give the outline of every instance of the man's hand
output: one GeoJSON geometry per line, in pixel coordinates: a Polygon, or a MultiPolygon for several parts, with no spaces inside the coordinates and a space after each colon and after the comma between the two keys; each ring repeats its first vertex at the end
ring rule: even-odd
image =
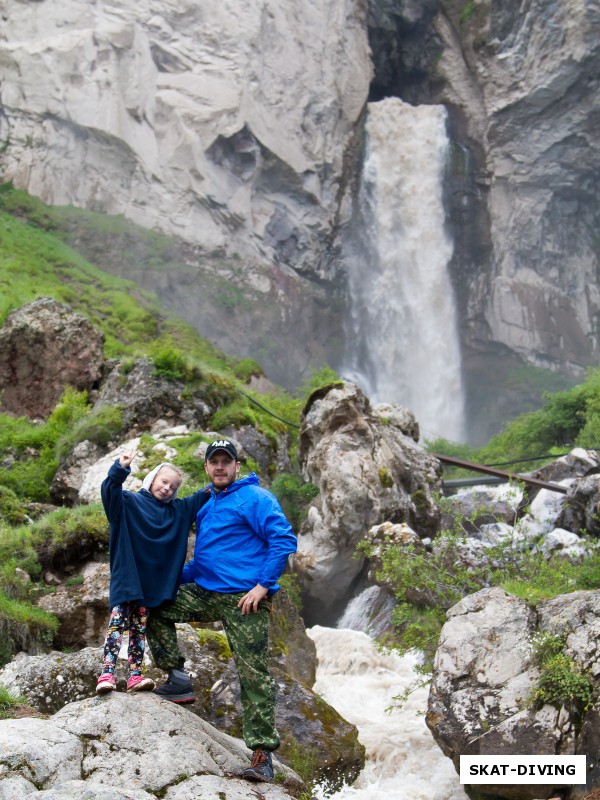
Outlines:
{"type": "Polygon", "coordinates": [[[130,453],[125,453],[119,457],[119,464],[123,467],[130,467],[132,462],[136,456],[138,452],[134,451],[130,453]]]}
{"type": "Polygon", "coordinates": [[[258,611],[259,602],[266,597],[268,593],[268,589],[258,584],[243,596],[238,603],[238,607],[241,608],[242,614],[247,614],[258,611]]]}

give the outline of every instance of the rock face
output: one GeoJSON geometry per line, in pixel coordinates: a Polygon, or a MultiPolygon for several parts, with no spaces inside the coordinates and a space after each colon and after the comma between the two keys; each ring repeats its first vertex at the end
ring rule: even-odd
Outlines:
{"type": "MultiPolygon", "coordinates": [[[[298,756],[298,747],[302,748],[307,763],[311,762],[314,780],[326,780],[333,787],[355,780],[364,765],[364,746],[359,743],[356,727],[346,721],[330,706],[311,690],[315,677],[316,659],[314,643],[307,635],[298,614],[285,599],[276,601],[284,607],[274,613],[271,631],[271,667],[276,680],[276,724],[281,737],[281,747],[278,753],[285,764],[298,756]],[[286,631],[285,644],[289,649],[283,654],[278,638],[286,631]]],[[[241,708],[238,676],[224,633],[210,629],[195,629],[185,623],[178,626],[178,642],[198,700],[186,710],[226,734],[241,737],[241,708]]],[[[102,662],[102,647],[85,647],[74,653],[54,652],[40,656],[18,655],[0,671],[0,683],[18,696],[26,696],[33,709],[48,714],[56,713],[68,704],[87,700],[95,695],[95,686],[102,662]]],[[[125,692],[128,669],[126,647],[123,647],[117,664],[116,677],[118,693],[125,692]]],[[[147,675],[159,685],[166,680],[166,674],[156,668],[147,652],[145,659],[147,675]]],[[[71,646],[79,646],[71,636],[71,646]]],[[[87,609],[80,609],[83,618],[87,609]]]]}
{"type": "Polygon", "coordinates": [[[317,393],[310,398],[303,414],[299,448],[299,458],[305,477],[320,489],[320,494],[310,507],[307,520],[300,531],[298,552],[294,557],[294,564],[302,579],[306,618],[309,622],[314,617],[325,624],[334,622],[350,597],[364,565],[364,560],[355,558],[355,547],[373,525],[387,521],[395,523],[406,522],[422,537],[434,534],[439,521],[439,512],[432,495],[440,485],[440,463],[417,445],[412,435],[417,431],[413,416],[404,414],[390,415],[387,405],[380,416],[357,386],[346,383],[317,393]]]}
{"type": "Polygon", "coordinates": [[[42,298],[20,308],[10,314],[0,332],[0,407],[4,411],[33,418],[47,416],[54,408],[68,385],[80,390],[91,390],[97,387],[102,376],[105,362],[103,352],[104,336],[86,318],[74,312],[67,306],[54,300],[42,298]]]}
{"type": "Polygon", "coordinates": [[[55,592],[44,596],[39,601],[39,605],[59,619],[59,628],[55,638],[55,646],[63,648],[95,647],[103,643],[108,620],[110,571],[108,561],[103,563],[90,561],[79,570],[77,576],[81,581],[80,583],[64,584],[59,585],[55,592]]]}
{"type": "MultiPolygon", "coordinates": [[[[93,698],[70,704],[48,719],[5,720],[0,729],[0,797],[4,800],[25,796],[16,791],[28,789],[28,796],[67,800],[85,797],[91,800],[126,799],[147,800],[158,795],[169,800],[191,800],[198,797],[234,797],[240,800],[254,800],[256,793],[251,784],[237,777],[248,764],[249,752],[242,742],[218,731],[198,717],[149,693],[137,695],[117,694],[102,698],[93,698]]],[[[274,759],[282,783],[265,788],[265,799],[282,800],[303,787],[302,782],[290,769],[274,759]]]]}
{"type": "Polygon", "coordinates": [[[149,0],[133,4],[120,0],[107,7],[91,2],[33,3],[3,0],[0,45],[3,67],[0,177],[52,203],[71,204],[127,218],[177,237],[181,245],[169,269],[157,268],[150,257],[121,262],[116,236],[96,243],[73,231],[79,246],[104,268],[124,274],[158,293],[165,307],[182,315],[209,337],[224,315],[236,308],[236,325],[219,329],[220,346],[241,356],[259,354],[271,377],[286,386],[297,386],[315,364],[341,364],[345,268],[339,252],[340,232],[347,226],[360,163],[363,113],[367,101],[395,95],[412,104],[441,103],[448,107],[451,144],[447,197],[455,244],[452,271],[459,312],[472,439],[484,439],[517,411],[539,402],[540,389],[510,381],[511,371],[525,363],[577,381],[597,358],[600,303],[597,276],[598,184],[600,152],[596,130],[599,110],[600,16],[596,5],[585,0],[452,4],[431,0],[354,0],[344,5],[325,0],[292,11],[280,0],[239,4],[210,0],[202,5],[149,0]]]}
{"type": "MultiPolygon", "coordinates": [[[[208,334],[221,315],[243,298],[248,311],[252,305],[255,325],[220,332],[220,346],[251,355],[246,338],[251,335],[254,346],[277,326],[289,346],[302,329],[307,345],[311,329],[331,334],[336,316],[321,314],[328,296],[306,277],[331,278],[336,269],[329,248],[341,212],[340,199],[357,123],[366,102],[371,71],[366,26],[366,1],[354,0],[342,6],[333,0],[319,0],[308,9],[270,0],[260,5],[219,2],[175,4],[153,0],[133,4],[120,0],[106,8],[93,2],[41,3],[33,7],[5,0],[0,5],[5,23],[0,38],[4,75],[0,140],[5,143],[0,177],[52,204],[69,204],[111,214],[125,214],[132,221],[179,238],[188,245],[174,281],[161,269],[139,272],[137,264],[127,264],[128,276],[165,296],[165,304],[208,334]],[[297,312],[300,303],[308,319],[302,327],[297,312]]],[[[276,381],[296,368],[307,369],[299,357],[291,366],[283,348],[271,365],[276,381]]],[[[99,264],[108,268],[106,251],[99,264]]]]}
{"type": "Polygon", "coordinates": [[[374,50],[375,76],[373,86],[378,96],[396,95],[413,103],[443,103],[449,110],[450,157],[449,218],[456,244],[452,267],[462,322],[463,360],[468,386],[471,425],[480,423],[479,438],[495,431],[514,401],[523,405],[534,400],[521,384],[498,393],[519,360],[580,380],[587,365],[597,363],[598,333],[595,321],[600,307],[597,273],[598,186],[594,178],[600,164],[600,145],[594,132],[599,111],[600,15],[597,5],[578,0],[559,3],[537,0],[524,6],[518,2],[462,4],[397,2],[372,2],[370,38],[374,50]]]}
{"type": "Polygon", "coordinates": [[[567,800],[581,800],[599,782],[596,765],[598,712],[592,708],[582,711],[569,705],[532,703],[532,694],[540,675],[533,644],[534,638],[543,635],[558,637],[564,641],[564,652],[592,682],[594,693],[599,689],[600,669],[596,644],[600,628],[600,592],[580,591],[539,603],[534,611],[525,601],[492,587],[467,597],[449,610],[436,654],[426,721],[440,747],[459,766],[459,755],[546,754],[585,754],[592,767],[587,786],[486,785],[477,787],[485,797],[523,800],[555,796],[559,789],[567,800]]]}

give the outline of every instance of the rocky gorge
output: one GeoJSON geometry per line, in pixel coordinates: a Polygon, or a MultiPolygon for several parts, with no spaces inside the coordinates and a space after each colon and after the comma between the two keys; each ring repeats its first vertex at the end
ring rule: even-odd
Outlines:
{"type": "MultiPolygon", "coordinates": [[[[278,725],[282,733],[276,785],[260,790],[265,799],[301,796],[307,786],[290,767],[299,751],[310,756],[310,778],[327,782],[330,797],[358,777],[366,759],[378,759],[377,749],[366,752],[355,727],[313,690],[318,663],[305,624],[344,624],[342,613],[351,601],[362,608],[359,628],[374,635],[390,634],[395,589],[379,577],[383,547],[392,541],[409,560],[415,551],[433,557],[452,518],[468,518],[467,535],[452,551],[452,562],[483,578],[480,587],[449,608],[436,650],[426,719],[435,741],[456,766],[460,754],[513,753],[587,754],[589,779],[587,786],[494,786],[465,787],[468,794],[493,800],[539,800],[560,795],[561,800],[583,800],[600,782],[595,765],[598,666],[596,649],[598,592],[593,587],[534,603],[484,582],[499,554],[538,552],[543,560],[577,564],[597,549],[600,462],[596,452],[577,449],[538,470],[534,475],[563,491],[481,488],[460,491],[441,504],[442,470],[439,460],[419,446],[418,420],[405,407],[371,403],[355,384],[339,381],[313,392],[303,406],[297,460],[306,480],[316,488],[299,529],[299,548],[291,566],[292,585],[281,593],[271,630],[271,665],[277,681],[278,725]],[[534,642],[550,641],[579,690],[570,699],[538,694],[544,669],[534,642]],[[355,552],[361,539],[373,543],[370,555],[355,552]],[[292,599],[295,590],[303,596],[303,617],[292,599]]],[[[248,755],[239,737],[239,690],[227,645],[220,630],[179,626],[178,637],[200,699],[192,710],[168,707],[154,697],[93,697],[108,597],[106,535],[80,517],[70,540],[64,515],[57,537],[41,539],[37,555],[42,570],[39,606],[58,620],[50,642],[22,647],[0,672],[0,685],[28,701],[27,717],[0,722],[0,798],[40,797],[55,800],[143,800],[160,796],[178,800],[211,797],[249,799],[256,793],[237,777],[248,755]]],[[[23,394],[3,392],[4,410],[25,411],[21,397],[36,397],[39,407],[26,409],[37,420],[70,382],[88,391],[94,407],[122,407],[122,424],[109,443],[80,442],[64,455],[51,483],[53,506],[26,511],[48,515],[70,509],[93,512],[101,479],[118,452],[135,444],[142,452],[129,486],[137,489],[142,459],[182,458],[182,441],[191,440],[197,462],[212,435],[222,433],[236,440],[245,466],[256,464],[267,486],[279,470],[290,469],[285,436],[276,441],[247,424],[211,431],[207,424],[221,400],[203,386],[157,375],[151,361],[137,360],[126,369],[102,356],[101,334],[65,305],[43,298],[13,312],[0,331],[0,373],[3,389],[17,382],[23,394]],[[81,345],[97,355],[79,360],[75,331],[88,331],[81,345]]],[[[426,600],[424,587],[413,585],[411,598],[417,605],[426,600]]],[[[162,678],[148,658],[148,674],[162,678]]],[[[15,580],[32,580],[22,569],[15,580]]],[[[438,800],[434,785],[429,796],[438,800]]]]}
{"type": "Polygon", "coordinates": [[[139,243],[134,258],[123,258],[123,237],[137,242],[136,231],[91,236],[80,219],[72,221],[72,240],[105,270],[124,275],[159,294],[164,309],[176,310],[213,341],[215,327],[234,307],[236,324],[219,331],[220,346],[238,356],[258,356],[272,380],[292,388],[324,361],[340,369],[347,349],[365,346],[352,338],[347,258],[356,228],[356,207],[370,106],[391,97],[412,105],[442,104],[447,114],[448,151],[444,190],[453,250],[448,266],[457,310],[469,438],[481,442],[518,411],[535,406],[544,388],[577,381],[597,359],[598,265],[597,123],[600,14],[595,4],[579,0],[525,3],[351,0],[344,3],[327,0],[289,7],[272,0],[260,4],[140,2],[33,3],[1,0],[0,177],[48,202],[118,216],[168,235],[171,243],[159,258],[139,243]]]}

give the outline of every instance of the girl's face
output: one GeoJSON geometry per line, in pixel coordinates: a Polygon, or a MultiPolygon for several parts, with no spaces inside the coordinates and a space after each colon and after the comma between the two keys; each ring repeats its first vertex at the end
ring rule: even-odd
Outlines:
{"type": "Polygon", "coordinates": [[[171,499],[181,485],[181,477],[176,471],[169,467],[162,467],[153,480],[150,490],[151,494],[158,500],[162,502],[166,502],[171,499]]]}

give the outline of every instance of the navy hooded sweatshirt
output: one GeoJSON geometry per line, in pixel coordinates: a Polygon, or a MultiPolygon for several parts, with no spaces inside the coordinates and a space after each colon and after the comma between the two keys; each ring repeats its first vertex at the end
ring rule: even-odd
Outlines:
{"type": "Polygon", "coordinates": [[[138,492],[123,491],[122,484],[131,472],[130,468],[121,466],[117,460],[110,468],[108,474],[101,487],[101,497],[110,528],[109,548],[111,576],[109,598],[110,608],[127,602],[136,601],[148,607],[155,607],[167,600],[174,600],[177,592],[181,570],[185,559],[188,537],[192,524],[198,511],[211,496],[204,488],[183,499],[175,498],[166,503],[156,499],[149,491],[142,489],[138,492]]]}

